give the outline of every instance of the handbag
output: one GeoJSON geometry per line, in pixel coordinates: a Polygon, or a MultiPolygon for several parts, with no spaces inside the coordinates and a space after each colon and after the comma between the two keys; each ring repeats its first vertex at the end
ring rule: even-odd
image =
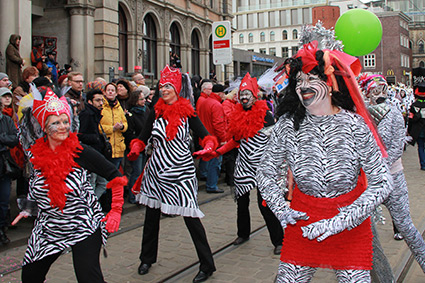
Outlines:
{"type": "Polygon", "coordinates": [[[105,147],[104,145],[103,155],[109,160],[112,160],[112,153],[113,151],[111,143],[109,141],[109,137],[107,137],[106,133],[105,133],[101,124],[99,124],[102,131],[102,135],[105,147]]]}
{"type": "Polygon", "coordinates": [[[12,179],[16,179],[20,177],[23,173],[22,170],[14,160],[11,155],[9,150],[7,150],[2,153],[3,161],[4,174],[12,179]]]}

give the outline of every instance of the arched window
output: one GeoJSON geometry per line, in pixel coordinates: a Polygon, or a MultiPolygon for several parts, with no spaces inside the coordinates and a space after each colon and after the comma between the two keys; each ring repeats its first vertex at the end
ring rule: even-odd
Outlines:
{"type": "Polygon", "coordinates": [[[275,33],[276,32],[272,31],[270,33],[270,41],[275,41],[275,33]]]}
{"type": "Polygon", "coordinates": [[[424,48],[424,41],[422,40],[420,40],[418,44],[419,48],[418,52],[421,53],[425,53],[424,48]]]}
{"type": "Polygon", "coordinates": [[[295,28],[293,31],[293,39],[298,39],[298,32],[295,28]]]}
{"type": "Polygon", "coordinates": [[[239,43],[244,43],[244,36],[245,35],[241,34],[239,36],[239,43]]]}
{"type": "Polygon", "coordinates": [[[119,66],[123,68],[124,72],[128,72],[128,37],[127,18],[125,14],[124,10],[120,4],[119,6],[119,66]]]}
{"type": "Polygon", "coordinates": [[[191,42],[192,48],[191,52],[192,60],[192,75],[200,75],[200,43],[198,35],[196,31],[194,30],[192,33],[191,38],[191,42]]]}
{"type": "MultiPolygon", "coordinates": [[[[179,59],[181,59],[180,56],[181,56],[180,51],[181,53],[181,43],[180,34],[177,25],[174,23],[173,23],[170,28],[170,35],[169,33],[170,39],[170,52],[172,53],[171,55],[175,58],[176,58],[175,55],[177,55],[179,59]]],[[[171,61],[171,56],[170,55],[170,59],[171,61]]],[[[171,64],[173,62],[170,62],[170,63],[171,64]]]]}
{"type": "Polygon", "coordinates": [[[260,41],[263,42],[265,41],[265,34],[266,33],[262,32],[260,34],[260,41]]]}
{"type": "Polygon", "coordinates": [[[286,30],[283,30],[282,33],[282,40],[287,40],[288,38],[288,34],[286,30]]]}
{"type": "Polygon", "coordinates": [[[154,78],[157,78],[157,39],[156,26],[152,17],[150,14],[147,14],[144,19],[143,24],[143,71],[145,74],[150,73],[152,74],[154,78]]]}
{"type": "Polygon", "coordinates": [[[420,61],[419,66],[419,67],[423,67],[421,68],[425,67],[425,62],[424,61],[420,61]]]}
{"type": "Polygon", "coordinates": [[[213,61],[213,50],[212,45],[213,47],[212,38],[212,34],[209,38],[208,57],[209,55],[209,69],[212,74],[212,72],[216,73],[216,66],[213,61]]]}
{"type": "Polygon", "coordinates": [[[248,37],[249,35],[249,43],[252,43],[253,41],[253,34],[251,33],[249,33],[248,37]]]}

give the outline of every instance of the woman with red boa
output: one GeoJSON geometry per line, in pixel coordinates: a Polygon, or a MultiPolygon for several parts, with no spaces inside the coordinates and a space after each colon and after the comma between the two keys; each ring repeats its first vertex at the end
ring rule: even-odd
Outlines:
{"type": "Polygon", "coordinates": [[[197,116],[193,107],[193,97],[189,78],[186,73],[182,75],[179,69],[171,68],[167,65],[161,72],[159,87],[161,96],[150,113],[146,125],[138,139],[133,139],[130,145],[131,150],[128,156],[129,161],[136,160],[145,147],[146,143],[150,137],[153,147],[152,155],[148,160],[143,173],[133,187],[133,191],[136,195],[136,200],[146,206],[146,211],[143,234],[142,247],[140,258],[141,262],[137,272],[141,275],[148,273],[151,266],[157,259],[159,228],[161,212],[170,215],[182,215],[189,231],[197,251],[200,263],[200,270],[192,282],[202,282],[208,279],[216,269],[204,228],[200,220],[204,215],[199,209],[197,199],[197,192],[198,186],[193,158],[190,149],[190,129],[201,139],[200,143],[206,152],[214,151],[218,144],[217,139],[209,134],[197,116]]]}
{"type": "Polygon", "coordinates": [[[99,256],[102,245],[106,244],[107,232],[112,233],[117,231],[120,223],[123,200],[123,187],[127,182],[126,177],[122,177],[118,170],[100,154],[92,148],[80,144],[75,133],[70,133],[70,109],[65,97],[58,98],[50,88],[43,88],[44,99],[40,93],[34,94],[35,99],[32,106],[32,113],[40,125],[45,136],[36,140],[29,150],[30,160],[34,168],[31,178],[28,199],[22,211],[12,224],[16,224],[21,218],[38,213],[23,261],[22,276],[22,282],[43,282],[50,267],[66,248],[72,248],[74,268],[78,282],[104,282],[99,260],[99,256]],[[111,211],[105,217],[93,189],[90,185],[88,171],[95,172],[110,181],[106,186],[112,190],[112,200],[111,211]]]}

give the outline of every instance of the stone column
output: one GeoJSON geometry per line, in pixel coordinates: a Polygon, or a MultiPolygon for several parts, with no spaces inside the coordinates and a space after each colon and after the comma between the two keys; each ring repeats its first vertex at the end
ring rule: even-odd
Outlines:
{"type": "Polygon", "coordinates": [[[90,81],[94,79],[94,11],[94,7],[88,6],[69,7],[70,19],[70,56],[73,68],[76,71],[82,72],[86,82],[90,81]]]}
{"type": "Polygon", "coordinates": [[[200,52],[200,74],[198,74],[204,78],[208,78],[209,74],[209,62],[208,53],[208,49],[201,49],[200,52]]]}

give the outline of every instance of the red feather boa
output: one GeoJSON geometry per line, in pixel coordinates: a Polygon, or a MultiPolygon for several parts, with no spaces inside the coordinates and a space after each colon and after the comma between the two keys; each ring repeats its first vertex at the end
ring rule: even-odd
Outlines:
{"type": "Polygon", "coordinates": [[[174,139],[177,134],[179,125],[182,125],[182,119],[186,120],[189,117],[194,117],[195,113],[194,109],[190,103],[190,101],[184,98],[180,97],[175,103],[171,104],[166,104],[162,98],[158,100],[154,108],[155,108],[156,118],[162,116],[168,123],[166,127],[167,140],[170,141],[174,139]]]}
{"type": "Polygon", "coordinates": [[[257,100],[250,110],[244,110],[241,104],[237,103],[234,108],[229,117],[229,126],[228,131],[229,139],[232,138],[237,141],[254,137],[264,126],[265,118],[266,114],[269,109],[265,100],[257,100]]]}
{"type": "Polygon", "coordinates": [[[54,151],[49,147],[49,143],[42,138],[38,139],[30,149],[30,150],[33,155],[31,161],[35,169],[40,170],[43,177],[45,177],[45,184],[43,188],[48,190],[48,196],[50,199],[50,203],[52,207],[57,207],[62,211],[65,205],[66,199],[67,199],[66,194],[73,191],[69,188],[68,188],[65,181],[69,173],[73,171],[73,167],[79,167],[79,166],[74,159],[82,149],[77,136],[76,133],[70,133],[69,137],[59,146],[54,151]]]}

